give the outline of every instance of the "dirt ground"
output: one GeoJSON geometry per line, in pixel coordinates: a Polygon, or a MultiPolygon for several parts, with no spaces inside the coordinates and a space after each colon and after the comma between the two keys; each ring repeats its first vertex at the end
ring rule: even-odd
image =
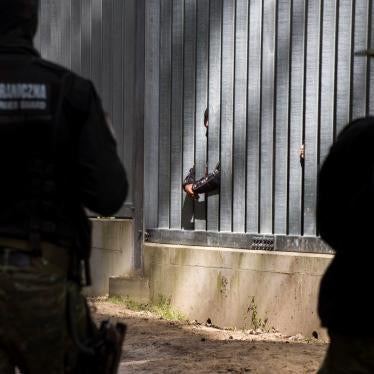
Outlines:
{"type": "Polygon", "coordinates": [[[108,318],[125,322],[128,327],[119,373],[228,373],[261,373],[265,374],[280,373],[292,373],[299,374],[316,372],[326,351],[327,345],[316,340],[309,341],[299,336],[289,337],[283,336],[278,333],[263,333],[252,331],[243,331],[221,330],[212,326],[200,325],[192,322],[173,322],[164,320],[148,312],[139,312],[131,311],[122,306],[103,301],[94,301],[94,307],[96,316],[98,321],[108,318]]]}

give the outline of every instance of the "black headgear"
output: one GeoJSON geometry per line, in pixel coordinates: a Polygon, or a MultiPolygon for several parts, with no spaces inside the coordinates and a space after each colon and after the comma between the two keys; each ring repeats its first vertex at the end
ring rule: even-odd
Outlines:
{"type": "Polygon", "coordinates": [[[38,12],[39,0],[0,0],[0,36],[6,35],[14,30],[21,30],[22,36],[28,39],[33,39],[37,30],[38,20],[38,12]]]}

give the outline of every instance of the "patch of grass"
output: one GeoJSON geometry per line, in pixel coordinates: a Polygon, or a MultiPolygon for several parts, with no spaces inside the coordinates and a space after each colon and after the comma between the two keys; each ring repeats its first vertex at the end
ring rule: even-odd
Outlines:
{"type": "Polygon", "coordinates": [[[166,320],[173,321],[184,321],[188,319],[180,312],[172,309],[171,304],[171,300],[160,294],[152,303],[140,303],[129,297],[110,296],[107,301],[117,305],[124,306],[129,309],[135,311],[147,311],[153,313],[158,316],[166,320]]]}
{"type": "Polygon", "coordinates": [[[128,297],[113,296],[109,297],[107,301],[113,304],[126,307],[128,309],[135,311],[149,311],[148,306],[148,304],[146,304],[140,303],[136,301],[129,297],[128,297]]]}

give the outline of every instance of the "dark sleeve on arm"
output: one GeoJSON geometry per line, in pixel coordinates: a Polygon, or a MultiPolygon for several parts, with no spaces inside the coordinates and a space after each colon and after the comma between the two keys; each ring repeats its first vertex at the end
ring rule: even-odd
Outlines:
{"type": "Polygon", "coordinates": [[[209,173],[207,176],[202,178],[198,180],[193,184],[192,189],[194,192],[198,194],[203,193],[207,193],[212,192],[219,189],[220,185],[221,177],[221,171],[220,164],[217,164],[217,165],[213,172],[209,173]]]}
{"type": "Polygon", "coordinates": [[[78,169],[80,193],[80,197],[84,206],[97,213],[104,216],[109,216],[115,214],[121,207],[126,197],[128,189],[128,184],[124,168],[118,156],[114,136],[105,117],[101,102],[92,84],[90,83],[87,118],[82,127],[79,144],[78,163],[78,169]]]}

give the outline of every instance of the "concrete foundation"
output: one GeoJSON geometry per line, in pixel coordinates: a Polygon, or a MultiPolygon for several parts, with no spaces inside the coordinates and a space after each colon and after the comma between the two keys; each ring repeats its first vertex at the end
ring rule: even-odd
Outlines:
{"type": "Polygon", "coordinates": [[[137,301],[141,303],[150,303],[150,294],[149,281],[147,278],[143,278],[135,276],[132,277],[111,277],[109,281],[109,296],[113,296],[128,297],[137,301]]]}
{"type": "Polygon", "coordinates": [[[103,296],[109,294],[109,278],[113,276],[127,276],[131,274],[133,270],[133,221],[130,219],[93,219],[93,234],[91,262],[92,286],[85,290],[85,294],[91,296],[103,296]]]}
{"type": "Polygon", "coordinates": [[[156,298],[160,295],[170,298],[172,306],[186,315],[190,319],[205,323],[209,318],[214,325],[225,327],[250,328],[261,327],[267,329],[274,328],[282,333],[292,335],[300,333],[306,336],[318,335],[322,339],[326,339],[326,331],[321,328],[317,312],[317,302],[320,280],[332,257],[331,255],[323,255],[282,252],[271,252],[183,246],[146,243],[144,249],[145,276],[149,279],[150,294],[151,298],[156,298]]]}

